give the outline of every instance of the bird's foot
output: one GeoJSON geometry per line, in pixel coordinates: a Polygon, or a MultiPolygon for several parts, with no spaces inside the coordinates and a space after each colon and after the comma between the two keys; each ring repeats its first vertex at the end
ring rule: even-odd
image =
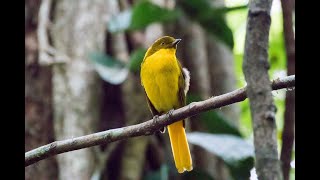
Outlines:
{"type": "MultiPolygon", "coordinates": [[[[153,118],[154,123],[156,124],[157,123],[159,119],[159,115],[155,115],[153,118]]],[[[166,128],[164,127],[162,127],[158,130],[162,133],[165,133],[166,128]]]]}

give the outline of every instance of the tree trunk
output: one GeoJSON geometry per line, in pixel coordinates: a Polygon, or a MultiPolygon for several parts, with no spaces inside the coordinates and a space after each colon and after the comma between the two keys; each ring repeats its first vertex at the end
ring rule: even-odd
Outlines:
{"type": "MultiPolygon", "coordinates": [[[[97,124],[99,116],[100,104],[99,100],[101,95],[101,82],[88,59],[88,55],[94,51],[104,51],[105,32],[106,28],[104,18],[107,10],[106,1],[102,0],[84,1],[66,1],[60,0],[56,2],[53,14],[54,20],[52,30],[52,38],[54,47],[59,51],[67,55],[71,60],[63,64],[56,64],[53,68],[53,84],[54,112],[55,132],[57,140],[75,137],[95,132],[97,131],[97,124]]],[[[63,154],[58,156],[59,168],[59,179],[90,179],[92,175],[95,163],[93,149],[89,148],[69,153],[63,154]]]]}
{"type": "Polygon", "coordinates": [[[276,131],[275,114],[276,108],[273,101],[271,90],[272,90],[268,74],[269,65],[268,58],[268,45],[269,33],[271,21],[270,12],[272,0],[258,0],[249,2],[249,9],[245,45],[244,59],[243,66],[243,70],[247,84],[247,95],[250,103],[251,115],[253,123],[256,171],[259,179],[283,179],[280,164],[278,156],[276,131]]]}
{"type": "MultiPolygon", "coordinates": [[[[51,82],[52,74],[50,67],[43,67],[38,64],[38,46],[36,34],[38,12],[40,3],[39,1],[26,1],[25,4],[27,13],[25,21],[25,151],[28,151],[54,141],[52,114],[52,86],[51,82]]],[[[36,177],[39,179],[57,179],[58,174],[56,158],[53,157],[33,165],[29,166],[25,168],[25,179],[30,180],[36,177]]]]}
{"type": "MultiPolygon", "coordinates": [[[[295,114],[295,90],[291,91],[286,91],[284,123],[282,138],[282,145],[281,154],[280,158],[282,163],[282,168],[284,180],[289,180],[290,175],[292,152],[294,141],[294,136],[295,114]]],[[[293,20],[292,16],[294,5],[294,0],[289,0],[287,1],[281,0],[281,3],[283,11],[283,23],[285,42],[286,51],[287,59],[287,75],[295,74],[295,41],[293,27],[293,20]]]]}

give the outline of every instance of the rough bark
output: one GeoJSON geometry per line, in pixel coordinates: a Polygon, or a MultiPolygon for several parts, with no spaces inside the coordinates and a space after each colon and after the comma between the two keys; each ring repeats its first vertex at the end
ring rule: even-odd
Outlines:
{"type": "MultiPolygon", "coordinates": [[[[294,141],[294,135],[295,113],[295,90],[291,91],[286,91],[284,123],[282,138],[282,145],[281,154],[280,158],[282,163],[282,168],[284,180],[289,180],[290,176],[290,172],[291,166],[290,166],[294,141]]],[[[287,1],[281,0],[281,2],[283,13],[283,24],[285,44],[286,49],[287,61],[287,75],[295,74],[295,41],[293,27],[293,20],[292,16],[294,5],[294,0],[289,0],[287,1]]]]}
{"type": "Polygon", "coordinates": [[[281,169],[277,149],[277,142],[276,131],[275,114],[276,110],[271,93],[272,89],[269,83],[268,68],[269,70],[268,53],[268,40],[271,21],[270,12],[272,0],[257,0],[255,1],[250,1],[247,26],[246,30],[245,47],[243,67],[243,70],[247,84],[247,95],[249,99],[252,120],[253,122],[254,140],[255,154],[255,165],[258,178],[262,180],[269,179],[282,179],[281,169]]]}
{"type": "MultiPolygon", "coordinates": [[[[56,2],[53,14],[54,19],[53,26],[51,30],[52,34],[53,45],[57,50],[66,54],[71,60],[63,64],[55,64],[53,67],[53,87],[55,133],[58,140],[69,138],[91,133],[97,131],[97,120],[99,119],[101,82],[88,59],[88,55],[94,51],[104,51],[105,30],[106,30],[104,18],[107,9],[105,0],[83,1],[66,1],[60,0],[56,2]]],[[[90,179],[94,169],[94,156],[93,149],[84,149],[74,153],[58,156],[59,168],[59,179],[90,179]]]]}
{"type": "MultiPolygon", "coordinates": [[[[35,0],[33,1],[26,1],[25,7],[27,12],[25,22],[25,151],[27,151],[54,141],[53,133],[52,110],[52,93],[51,88],[52,86],[51,81],[52,73],[50,67],[43,67],[38,64],[38,46],[36,34],[38,13],[40,2],[35,0]]],[[[25,179],[30,180],[37,176],[40,179],[57,179],[57,175],[58,175],[56,159],[55,158],[51,158],[46,161],[40,162],[36,165],[30,166],[25,169],[25,179]]]]}

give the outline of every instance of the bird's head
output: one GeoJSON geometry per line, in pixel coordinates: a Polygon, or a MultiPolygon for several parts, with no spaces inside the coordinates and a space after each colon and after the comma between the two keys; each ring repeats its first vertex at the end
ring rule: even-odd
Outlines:
{"type": "Polygon", "coordinates": [[[177,44],[182,40],[180,39],[176,39],[172,37],[168,36],[164,36],[156,40],[148,50],[145,57],[150,56],[156,52],[162,49],[174,49],[174,51],[177,47],[177,44]]]}

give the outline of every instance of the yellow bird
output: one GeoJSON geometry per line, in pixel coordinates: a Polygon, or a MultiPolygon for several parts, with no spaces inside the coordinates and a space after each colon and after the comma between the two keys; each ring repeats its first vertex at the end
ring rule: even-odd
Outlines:
{"type": "MultiPolygon", "coordinates": [[[[140,77],[141,75],[141,83],[144,88],[146,94],[149,107],[153,115],[160,115],[168,112],[168,111],[182,107],[186,105],[186,94],[189,88],[190,77],[189,72],[186,68],[182,68],[180,63],[176,57],[177,44],[182,40],[168,36],[164,36],[155,41],[152,46],[148,48],[141,66],[140,77]]],[[[173,155],[176,167],[179,173],[183,173],[185,170],[190,171],[193,169],[191,156],[186,136],[184,120],[181,120],[167,126],[173,155]]]]}

